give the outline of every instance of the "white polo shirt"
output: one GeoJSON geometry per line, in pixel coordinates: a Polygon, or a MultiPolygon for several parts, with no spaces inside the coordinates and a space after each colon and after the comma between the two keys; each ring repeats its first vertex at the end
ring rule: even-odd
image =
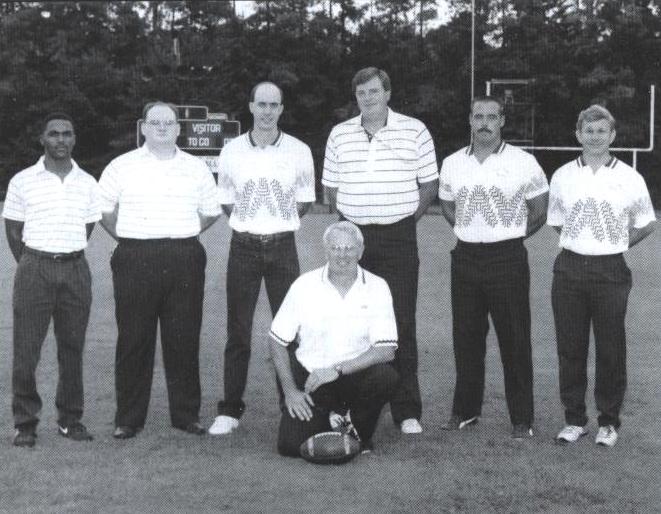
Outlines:
{"type": "Polygon", "coordinates": [[[10,180],[3,211],[4,218],[24,223],[22,240],[25,245],[36,250],[57,253],[69,253],[84,249],[87,245],[86,224],[101,220],[101,212],[97,182],[92,176],[85,172],[73,161],[71,170],[62,181],[55,173],[46,171],[43,155],[36,164],[18,173],[10,180]]]}
{"type": "Polygon", "coordinates": [[[109,163],[101,176],[100,185],[103,212],[111,212],[119,204],[116,232],[119,237],[139,239],[174,238],[184,238],[196,236],[201,230],[199,215],[216,216],[222,212],[218,198],[216,186],[211,172],[202,160],[178,149],[173,158],[160,160],[144,146],[119,156],[109,163]]]}
{"type": "Polygon", "coordinates": [[[251,134],[248,132],[232,140],[223,148],[218,159],[218,187],[221,204],[234,204],[229,223],[230,227],[239,232],[249,232],[255,234],[270,234],[296,230],[301,226],[296,203],[315,202],[315,176],[312,155],[309,147],[296,138],[281,132],[273,144],[261,148],[252,141],[251,134]]]}
{"type": "Polygon", "coordinates": [[[344,217],[357,224],[392,224],[415,213],[419,204],[419,184],[438,179],[438,170],[433,140],[425,125],[421,121],[388,109],[387,124],[374,134],[371,141],[362,125],[362,114],[337,125],[332,130],[327,141],[322,181],[323,185],[337,189],[337,207],[344,217]]]}
{"type": "Polygon", "coordinates": [[[461,241],[479,243],[491,243],[526,236],[528,211],[526,201],[536,197],[548,191],[548,183],[543,171],[533,156],[517,147],[503,142],[495,153],[489,155],[481,164],[475,156],[472,145],[464,148],[448,156],[442,163],[438,196],[442,200],[455,202],[455,221],[454,232],[461,241]]]}
{"type": "Polygon", "coordinates": [[[621,253],[628,249],[629,241],[629,227],[642,228],[656,219],[650,196],[643,178],[636,170],[614,157],[595,172],[585,162],[582,155],[555,171],[551,181],[547,225],[562,226],[559,242],[560,247],[584,255],[607,255],[621,253]]]}
{"type": "Polygon", "coordinates": [[[285,347],[299,335],[300,339],[296,354],[297,359],[308,371],[331,367],[342,361],[353,359],[375,346],[397,346],[397,331],[390,290],[383,279],[359,267],[357,279],[344,298],[328,280],[328,265],[302,275],[293,283],[271,325],[270,336],[285,347]]]}

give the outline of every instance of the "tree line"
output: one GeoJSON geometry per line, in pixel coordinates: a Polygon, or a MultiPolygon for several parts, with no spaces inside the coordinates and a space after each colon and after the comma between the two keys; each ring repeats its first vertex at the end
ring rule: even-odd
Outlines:
{"type": "MultiPolygon", "coordinates": [[[[135,146],[136,121],[145,102],[158,98],[180,104],[208,105],[210,112],[225,112],[248,128],[251,121],[247,106],[250,88],[260,80],[271,80],[283,87],[285,108],[281,127],[311,145],[319,175],[327,136],[333,125],[357,113],[349,84],[356,70],[371,64],[388,70],[393,84],[391,107],[425,121],[434,138],[439,160],[467,143],[469,134],[467,122],[472,83],[476,94],[483,94],[487,79],[528,80],[528,86],[513,86],[514,101],[524,111],[510,120],[509,133],[533,138],[535,144],[575,146],[574,125],[578,112],[594,101],[609,106],[618,120],[617,146],[648,146],[648,85],[661,83],[661,2],[657,0],[475,0],[475,68],[471,75],[472,9],[469,0],[447,0],[448,18],[435,23],[440,4],[432,0],[257,0],[251,13],[243,16],[238,2],[195,1],[133,2],[0,2],[0,187],[5,187],[12,175],[36,160],[40,152],[38,138],[40,117],[53,110],[68,110],[77,122],[76,160],[98,178],[107,161],[135,146]]],[[[657,205],[661,204],[661,154],[658,134],[654,152],[639,154],[638,163],[657,205]]],[[[552,152],[535,152],[548,174],[575,154],[552,152]]]]}

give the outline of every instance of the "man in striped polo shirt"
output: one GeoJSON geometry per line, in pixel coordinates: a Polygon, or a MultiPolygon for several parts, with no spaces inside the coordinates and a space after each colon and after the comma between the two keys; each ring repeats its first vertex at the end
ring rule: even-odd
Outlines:
{"type": "Polygon", "coordinates": [[[585,399],[590,327],[592,323],[595,343],[595,402],[599,412],[596,444],[608,447],[615,445],[621,420],[619,415],[626,389],[626,348],[625,321],[628,298],[632,285],[631,273],[622,254],[649,235],[654,229],[655,214],[645,182],[638,172],[611,155],[609,148],[615,138],[615,120],[607,109],[598,105],[593,105],[579,114],[575,135],[583,148],[582,154],[556,171],[552,177],[547,222],[560,234],[559,245],[562,249],[555,261],[553,270],[552,301],[556,330],[559,371],[560,395],[565,411],[566,425],[555,438],[560,443],[573,443],[588,433],[585,399]]]}
{"type": "Polygon", "coordinates": [[[10,181],[3,212],[10,249],[18,264],[15,277],[13,296],[13,342],[12,407],[16,430],[13,444],[22,447],[34,447],[42,402],[36,389],[35,374],[42,346],[52,317],[57,348],[59,376],[55,401],[58,413],[58,431],[60,435],[78,441],[93,440],[81,420],[84,405],[82,356],[92,297],[90,269],[83,253],[96,221],[101,219],[96,181],[72,160],[71,153],[75,143],[73,120],[65,113],[53,113],[45,119],[40,139],[45,153],[36,164],[16,174],[10,181]]]}
{"type": "Polygon", "coordinates": [[[519,439],[531,437],[533,420],[533,381],[529,295],[530,275],[526,249],[522,241],[533,234],[545,223],[548,198],[548,185],[545,175],[534,157],[526,152],[501,140],[501,132],[505,119],[501,102],[493,97],[477,97],[472,101],[469,119],[472,135],[472,144],[445,158],[442,165],[439,190],[442,212],[454,230],[458,240],[451,259],[451,294],[453,317],[453,340],[456,369],[456,383],[451,417],[443,429],[459,430],[476,422],[481,412],[484,388],[486,341],[490,314],[497,334],[504,374],[506,399],[512,425],[512,438],[519,439]]]}
{"type": "Polygon", "coordinates": [[[203,161],[176,148],[176,140],[180,130],[176,106],[159,101],[145,105],[141,130],[146,142],[143,146],[120,156],[110,162],[103,172],[100,183],[104,227],[119,243],[111,256],[118,336],[115,364],[116,399],[117,403],[114,437],[120,439],[133,438],[143,427],[146,419],[151,389],[157,328],[159,323],[172,426],[190,433],[202,436],[206,431],[199,422],[200,395],[199,362],[199,346],[207,253],[197,237],[222,214],[213,176],[203,161]]]}
{"type": "Polygon", "coordinates": [[[290,286],[299,275],[299,265],[294,233],[300,228],[300,219],[307,211],[315,198],[313,161],[310,149],[305,143],[279,130],[278,122],[284,108],[281,88],[270,82],[261,82],[251,90],[249,107],[254,119],[253,128],[224,147],[219,157],[218,187],[222,206],[229,219],[232,235],[227,266],[227,341],[224,354],[224,397],[218,404],[218,415],[209,430],[210,435],[227,435],[237,428],[245,407],[242,397],[245,390],[250,359],[253,316],[263,279],[273,316],[277,312],[290,286]]]}
{"type": "Polygon", "coordinates": [[[399,345],[395,361],[400,377],[400,386],[390,402],[393,420],[406,434],[422,432],[420,421],[422,408],[417,374],[418,362],[416,335],[416,309],[419,261],[417,246],[416,223],[434,199],[438,189],[438,171],[433,141],[424,124],[418,120],[391,110],[388,105],[391,95],[390,79],[385,71],[372,67],[358,71],[351,82],[361,114],[335,126],[330,133],[327,143],[322,181],[331,204],[337,208],[341,217],[359,225],[365,239],[365,250],[360,263],[364,268],[384,278],[391,289],[397,323],[399,345]]]}

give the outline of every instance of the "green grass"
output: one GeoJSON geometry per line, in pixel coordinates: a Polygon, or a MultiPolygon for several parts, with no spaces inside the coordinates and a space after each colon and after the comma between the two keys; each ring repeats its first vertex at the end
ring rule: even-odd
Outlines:
{"type": "MultiPolygon", "coordinates": [[[[528,243],[531,268],[536,414],[536,437],[529,441],[511,441],[504,397],[501,366],[494,336],[490,332],[483,417],[475,429],[460,433],[445,433],[438,427],[448,417],[454,381],[449,294],[449,253],[455,238],[439,216],[426,216],[419,225],[421,272],[418,311],[418,332],[425,432],[420,436],[401,437],[386,412],[375,436],[376,452],[339,467],[324,467],[279,457],[275,451],[278,413],[273,374],[265,345],[270,316],[262,293],[254,325],[253,350],[246,400],[248,407],[239,431],[227,438],[194,437],[170,428],[161,358],[157,359],[149,417],[144,431],[134,440],[123,442],[113,440],[115,324],[109,261],[113,241],[97,227],[87,253],[92,268],[95,295],[85,357],[86,411],[84,421],[97,437],[91,444],[75,443],[58,436],[55,429],[54,389],[57,376],[53,336],[47,336],[37,379],[44,403],[37,447],[30,451],[11,447],[11,290],[15,268],[4,238],[0,238],[1,279],[0,411],[3,415],[0,442],[0,509],[4,512],[168,512],[191,511],[276,512],[661,512],[661,366],[659,345],[661,294],[660,231],[631,251],[627,259],[635,277],[628,314],[628,355],[629,387],[623,411],[623,425],[617,447],[607,450],[594,446],[595,418],[591,381],[588,395],[591,435],[570,447],[555,446],[551,440],[564,421],[558,395],[554,330],[550,302],[551,266],[556,253],[557,236],[546,227],[528,243]]],[[[202,238],[209,254],[200,366],[203,390],[202,421],[210,425],[221,388],[222,355],[225,339],[225,272],[229,235],[225,220],[221,220],[202,238]]],[[[318,214],[305,218],[298,240],[302,270],[309,270],[323,263],[319,239],[333,216],[318,214]]]]}

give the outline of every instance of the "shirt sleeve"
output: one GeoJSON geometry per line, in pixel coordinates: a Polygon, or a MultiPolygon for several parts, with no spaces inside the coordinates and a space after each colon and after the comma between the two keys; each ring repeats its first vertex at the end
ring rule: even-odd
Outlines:
{"type": "Polygon", "coordinates": [[[654,209],[647,187],[644,180],[640,174],[636,174],[636,179],[631,182],[633,202],[629,210],[629,215],[634,227],[638,229],[643,227],[656,220],[654,209]]]}
{"type": "Polygon", "coordinates": [[[326,146],[325,152],[324,165],[322,175],[322,184],[325,186],[338,189],[340,177],[337,150],[335,144],[335,130],[333,130],[329,136],[326,146]]]}
{"type": "Polygon", "coordinates": [[[217,164],[218,174],[218,183],[217,187],[218,191],[218,197],[221,204],[226,205],[235,203],[236,199],[236,190],[231,175],[230,156],[231,150],[229,147],[225,147],[221,152],[218,158],[217,164]]]}
{"type": "Polygon", "coordinates": [[[561,175],[556,171],[552,177],[550,186],[549,199],[547,214],[547,225],[554,226],[563,226],[565,222],[565,207],[562,195],[561,184],[561,175]]]}
{"type": "Polygon", "coordinates": [[[98,221],[102,218],[100,194],[99,186],[96,180],[92,178],[91,183],[89,190],[89,196],[87,210],[86,214],[85,223],[94,223],[98,221]]]}
{"type": "Polygon", "coordinates": [[[548,191],[549,187],[548,182],[543,170],[534,156],[529,155],[529,159],[530,181],[526,187],[525,198],[528,200],[532,199],[548,191]]]}
{"type": "Polygon", "coordinates": [[[290,288],[272,322],[269,334],[275,341],[284,346],[287,346],[296,339],[300,326],[300,310],[298,307],[298,295],[299,288],[296,280],[290,288]]]}
{"type": "Polygon", "coordinates": [[[200,184],[200,194],[199,213],[204,216],[216,216],[221,214],[222,210],[219,198],[219,194],[211,171],[205,162],[201,162],[200,171],[201,175],[200,184]]]}
{"type": "Polygon", "coordinates": [[[119,173],[112,161],[104,170],[99,181],[99,192],[100,204],[102,212],[112,212],[119,201],[121,193],[121,187],[119,179],[119,173]]]}
{"type": "Polygon", "coordinates": [[[6,219],[23,222],[25,221],[25,204],[18,184],[16,178],[12,178],[9,183],[3,210],[2,216],[6,219]]]}
{"type": "Polygon", "coordinates": [[[296,195],[296,202],[314,202],[316,197],[315,194],[315,172],[312,154],[309,146],[303,144],[300,157],[297,160],[296,195]]]}
{"type": "Polygon", "coordinates": [[[429,182],[438,179],[438,169],[433,138],[424,124],[421,131],[416,136],[418,159],[417,179],[419,183],[429,182]]]}
{"type": "Polygon", "coordinates": [[[451,167],[447,158],[443,160],[440,174],[440,178],[438,194],[439,199],[446,201],[454,201],[454,195],[452,187],[451,178],[451,167]]]}
{"type": "Polygon", "coordinates": [[[370,343],[374,346],[397,346],[398,337],[391,293],[386,281],[381,280],[377,281],[378,286],[377,291],[372,295],[370,307],[371,311],[369,331],[369,337],[370,343]]]}

